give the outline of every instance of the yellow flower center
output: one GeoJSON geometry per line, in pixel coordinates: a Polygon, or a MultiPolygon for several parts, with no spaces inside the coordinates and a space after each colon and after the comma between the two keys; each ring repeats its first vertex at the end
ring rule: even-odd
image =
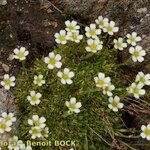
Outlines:
{"type": "Polygon", "coordinates": [[[150,129],[147,129],[143,132],[148,136],[150,136],[150,129]]]}
{"type": "Polygon", "coordinates": [[[66,35],[60,35],[59,38],[60,41],[65,41],[66,39],[66,35]]]}
{"type": "Polygon", "coordinates": [[[116,43],[117,47],[122,47],[122,43],[120,42],[118,42],[116,43]]]}
{"type": "Polygon", "coordinates": [[[38,78],[37,77],[37,81],[36,79],[37,83],[41,83],[42,79],[38,78]]]}
{"type": "Polygon", "coordinates": [[[19,58],[21,58],[25,57],[24,52],[20,52],[17,54],[19,58]]]}
{"type": "Polygon", "coordinates": [[[133,90],[133,91],[135,94],[139,94],[139,88],[135,87],[133,90]]]}
{"type": "Polygon", "coordinates": [[[97,45],[94,43],[93,42],[90,46],[90,47],[92,50],[96,50],[97,49],[97,45]]]}
{"type": "Polygon", "coordinates": [[[64,80],[70,79],[69,78],[68,74],[66,74],[64,73],[62,77],[64,80]]]}
{"type": "Polygon", "coordinates": [[[145,81],[145,77],[141,77],[140,80],[140,82],[145,83],[146,79],[145,81]]]}
{"type": "Polygon", "coordinates": [[[69,27],[68,25],[68,28],[70,31],[75,29],[75,27],[70,25],[69,27]]]}
{"type": "Polygon", "coordinates": [[[130,40],[132,41],[130,42],[135,42],[136,40],[134,39],[136,38],[131,36],[130,40]]]}
{"type": "Polygon", "coordinates": [[[49,61],[49,63],[53,65],[56,64],[56,59],[54,58],[50,58],[49,61]]]}
{"type": "Polygon", "coordinates": [[[39,120],[35,120],[34,123],[35,126],[39,126],[40,124],[39,120]]]}
{"type": "Polygon", "coordinates": [[[113,107],[117,107],[118,103],[114,101],[111,103],[113,107]]]}
{"type": "Polygon", "coordinates": [[[135,50],[133,54],[136,58],[137,57],[139,56],[139,51],[137,51],[135,50]]]}
{"type": "Polygon", "coordinates": [[[10,85],[11,84],[11,80],[9,79],[4,79],[4,81],[6,85],[10,85]]]}
{"type": "Polygon", "coordinates": [[[3,123],[1,125],[0,123],[0,128],[4,130],[8,127],[5,125],[7,124],[3,123]]]}
{"type": "Polygon", "coordinates": [[[92,36],[96,35],[96,29],[91,29],[89,32],[90,35],[92,36]]]}
{"type": "Polygon", "coordinates": [[[75,104],[70,104],[69,107],[71,109],[76,109],[75,104]]]}
{"type": "Polygon", "coordinates": [[[99,21],[99,26],[103,27],[104,25],[104,21],[99,21]]]}
{"type": "Polygon", "coordinates": [[[32,96],[32,101],[36,101],[37,100],[36,96],[32,96]]]}
{"type": "Polygon", "coordinates": [[[5,118],[6,121],[9,121],[11,118],[8,114],[5,118]]]}
{"type": "Polygon", "coordinates": [[[78,38],[77,34],[72,34],[72,39],[75,40],[78,38]]]}
{"type": "Polygon", "coordinates": [[[36,129],[33,129],[32,132],[33,135],[36,135],[40,132],[36,129]]]}
{"type": "Polygon", "coordinates": [[[109,26],[108,26],[107,30],[108,32],[112,32],[113,31],[113,27],[109,26]]]}
{"type": "Polygon", "coordinates": [[[109,91],[109,87],[107,85],[104,89],[105,91],[109,91]]]}
{"type": "Polygon", "coordinates": [[[98,84],[100,85],[104,85],[105,84],[104,80],[98,80],[98,84]]]}

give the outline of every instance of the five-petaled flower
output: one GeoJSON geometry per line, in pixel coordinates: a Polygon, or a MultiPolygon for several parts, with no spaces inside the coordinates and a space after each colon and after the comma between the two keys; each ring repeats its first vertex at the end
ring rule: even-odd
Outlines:
{"type": "Polygon", "coordinates": [[[74,41],[72,42],[78,43],[83,39],[83,35],[80,35],[78,30],[74,32],[68,32],[68,35],[70,39],[70,41],[74,41]]]}
{"type": "Polygon", "coordinates": [[[105,95],[112,96],[113,95],[112,92],[115,88],[115,86],[110,83],[108,84],[106,85],[108,86],[104,86],[103,89],[103,94],[105,95]]]}
{"type": "Polygon", "coordinates": [[[127,42],[133,46],[136,46],[136,43],[140,41],[141,41],[141,37],[137,36],[137,33],[135,32],[130,33],[132,34],[127,34],[127,39],[128,37],[127,42]]]}
{"type": "Polygon", "coordinates": [[[139,83],[138,84],[134,83],[133,82],[129,88],[127,88],[127,89],[130,94],[133,94],[135,98],[139,99],[141,95],[142,96],[145,95],[145,90],[141,88],[143,88],[143,85],[139,83]]]}
{"type": "Polygon", "coordinates": [[[132,59],[134,62],[138,62],[136,61],[140,62],[144,61],[144,57],[142,57],[146,55],[145,49],[144,51],[141,46],[137,46],[135,47],[131,47],[130,46],[129,51],[132,55],[132,59]]]}
{"type": "Polygon", "coordinates": [[[142,133],[140,134],[142,138],[149,140],[150,140],[150,124],[146,125],[148,126],[142,125],[141,127],[142,133]]]}
{"type": "Polygon", "coordinates": [[[17,136],[13,136],[13,138],[10,138],[9,141],[8,149],[11,150],[20,150],[21,148],[21,150],[25,149],[25,145],[22,140],[19,140],[17,136]]]}
{"type": "Polygon", "coordinates": [[[55,52],[50,52],[48,57],[45,57],[44,60],[45,63],[49,65],[47,67],[50,69],[54,69],[56,67],[57,68],[61,68],[62,64],[60,61],[61,60],[61,56],[58,54],[53,53],[55,52]]]}
{"type": "Polygon", "coordinates": [[[115,112],[117,112],[119,108],[120,109],[124,107],[122,106],[125,104],[121,103],[120,102],[120,98],[117,96],[116,95],[113,99],[113,97],[109,97],[109,103],[111,104],[107,104],[109,105],[107,106],[115,112]]]}
{"type": "Polygon", "coordinates": [[[66,22],[65,20],[66,29],[65,27],[66,31],[71,32],[75,32],[80,29],[80,26],[76,24],[78,23],[75,21],[71,21],[67,20],[66,22]]]}
{"type": "Polygon", "coordinates": [[[110,23],[107,23],[109,24],[105,26],[103,30],[103,31],[108,33],[109,35],[113,35],[114,33],[119,31],[119,28],[117,27],[115,27],[115,22],[114,21],[110,21],[110,23]]]}
{"type": "Polygon", "coordinates": [[[21,47],[20,49],[16,48],[14,50],[14,55],[15,53],[14,57],[15,59],[19,59],[21,61],[25,60],[27,55],[29,54],[29,50],[28,52],[25,47],[21,47]]]}
{"type": "Polygon", "coordinates": [[[97,36],[101,34],[101,29],[97,29],[96,26],[96,24],[90,24],[90,27],[85,27],[85,29],[86,33],[85,33],[88,38],[97,38],[97,36]]]}
{"type": "Polygon", "coordinates": [[[97,87],[101,87],[100,88],[107,86],[109,83],[110,85],[111,80],[110,77],[105,77],[105,74],[101,72],[99,72],[98,75],[98,77],[94,77],[95,82],[97,87]]]}
{"type": "Polygon", "coordinates": [[[31,138],[34,139],[42,137],[41,131],[43,130],[39,128],[40,127],[35,126],[30,128],[32,129],[28,132],[31,134],[31,138]]]}
{"type": "Polygon", "coordinates": [[[46,137],[48,137],[49,132],[49,128],[47,127],[46,127],[42,129],[41,133],[43,138],[46,137]]]}
{"type": "Polygon", "coordinates": [[[123,38],[118,38],[118,40],[116,39],[113,40],[115,49],[118,49],[122,51],[123,49],[127,47],[127,43],[125,43],[123,42],[123,38]]]}
{"type": "Polygon", "coordinates": [[[64,84],[71,84],[74,82],[70,79],[73,78],[75,74],[73,74],[75,73],[69,70],[71,69],[66,68],[65,67],[63,72],[59,71],[57,74],[58,77],[61,78],[61,83],[64,84]]]}
{"type": "Polygon", "coordinates": [[[34,76],[34,80],[33,83],[39,86],[43,86],[41,85],[45,84],[45,80],[43,80],[43,75],[40,74],[40,75],[37,76],[37,75],[34,76]]]}
{"type": "Polygon", "coordinates": [[[34,91],[30,91],[30,96],[27,96],[27,100],[29,101],[31,105],[38,105],[40,103],[40,99],[42,95],[40,94],[42,93],[37,93],[34,91]]]}
{"type": "Polygon", "coordinates": [[[46,126],[45,121],[46,121],[45,117],[39,117],[38,115],[34,115],[33,114],[32,119],[28,119],[28,124],[32,126],[35,126],[40,128],[44,128],[46,126]]]}
{"type": "Polygon", "coordinates": [[[104,18],[101,16],[99,16],[98,19],[95,20],[96,24],[100,27],[98,28],[104,29],[105,26],[107,26],[109,21],[108,18],[104,18]]]}
{"type": "Polygon", "coordinates": [[[16,116],[15,118],[14,113],[10,113],[4,112],[0,115],[3,117],[4,121],[8,122],[6,121],[15,122],[16,122],[16,116]]]}
{"type": "Polygon", "coordinates": [[[3,81],[1,81],[1,85],[7,90],[11,89],[10,88],[10,87],[14,87],[15,86],[15,82],[13,81],[15,81],[15,77],[13,76],[11,76],[7,74],[5,74],[4,77],[3,81]]]}
{"type": "Polygon", "coordinates": [[[0,133],[9,132],[10,132],[12,128],[11,129],[12,123],[11,121],[7,121],[3,118],[0,118],[0,133]]]}
{"type": "Polygon", "coordinates": [[[143,85],[143,86],[148,85],[150,85],[150,74],[145,74],[142,72],[138,72],[137,77],[136,75],[136,80],[135,81],[143,85]]]}
{"type": "Polygon", "coordinates": [[[60,30],[60,32],[55,34],[56,35],[54,35],[56,39],[54,40],[59,44],[65,44],[68,42],[66,41],[70,39],[69,36],[68,36],[66,31],[64,30],[60,30]]]}
{"type": "Polygon", "coordinates": [[[69,109],[69,113],[73,112],[78,113],[80,112],[80,109],[82,105],[81,106],[81,102],[76,102],[76,98],[74,97],[73,97],[69,100],[71,101],[66,101],[65,104],[68,108],[69,109]]]}
{"type": "Polygon", "coordinates": [[[104,43],[97,38],[95,39],[88,39],[87,42],[88,46],[85,48],[87,52],[91,52],[96,53],[98,51],[102,50],[103,46],[102,44],[104,43]]]}

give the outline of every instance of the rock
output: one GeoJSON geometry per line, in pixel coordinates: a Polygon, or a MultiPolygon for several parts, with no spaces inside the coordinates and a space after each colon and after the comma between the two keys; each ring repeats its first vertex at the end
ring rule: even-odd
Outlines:
{"type": "Polygon", "coordinates": [[[8,65],[6,64],[2,64],[2,66],[5,72],[9,72],[10,69],[8,65]]]}
{"type": "Polygon", "coordinates": [[[12,52],[12,55],[11,53],[7,59],[8,61],[12,61],[14,58],[14,54],[12,52]]]}
{"type": "Polygon", "coordinates": [[[0,0],[0,5],[6,5],[7,4],[7,0],[0,0]]]}

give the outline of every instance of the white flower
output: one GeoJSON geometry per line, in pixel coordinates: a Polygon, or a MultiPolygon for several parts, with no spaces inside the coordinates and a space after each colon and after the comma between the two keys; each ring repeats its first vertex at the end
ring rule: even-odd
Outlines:
{"type": "Polygon", "coordinates": [[[129,51],[132,55],[132,60],[135,62],[139,61],[140,62],[144,61],[144,57],[142,57],[146,55],[145,49],[144,51],[141,46],[137,46],[134,48],[135,47],[131,47],[130,46],[129,51]]]}
{"type": "Polygon", "coordinates": [[[27,100],[29,101],[31,105],[38,105],[40,103],[40,99],[42,95],[40,94],[42,93],[37,93],[34,91],[30,91],[30,96],[27,96],[27,100]]]}
{"type": "Polygon", "coordinates": [[[128,92],[131,94],[133,94],[135,98],[139,99],[140,96],[145,95],[145,91],[146,90],[142,89],[143,85],[139,83],[140,84],[132,83],[130,87],[128,88],[128,92]]]}
{"type": "Polygon", "coordinates": [[[65,20],[66,29],[65,27],[66,31],[71,32],[75,32],[80,29],[80,26],[78,26],[76,21],[71,21],[67,20],[66,22],[65,20]]]}
{"type": "Polygon", "coordinates": [[[9,142],[8,149],[11,150],[19,150],[24,148],[25,146],[25,144],[21,141],[23,140],[18,140],[18,137],[16,136],[12,136],[14,137],[10,139],[9,142]]]}
{"type": "Polygon", "coordinates": [[[107,26],[109,21],[108,18],[104,18],[101,16],[99,16],[98,19],[95,20],[96,24],[98,24],[99,28],[103,29],[106,25],[107,26]]]}
{"type": "Polygon", "coordinates": [[[32,150],[32,147],[29,145],[25,146],[25,145],[26,144],[22,145],[23,146],[19,149],[24,150],[32,150]]]}
{"type": "Polygon", "coordinates": [[[140,134],[142,138],[146,139],[145,138],[148,140],[150,140],[150,124],[146,125],[148,126],[142,125],[141,127],[142,133],[140,134]]]}
{"type": "Polygon", "coordinates": [[[60,61],[61,60],[61,56],[58,54],[54,55],[56,54],[54,52],[50,52],[49,55],[49,57],[45,57],[44,60],[45,63],[48,64],[48,68],[50,69],[54,69],[56,67],[57,68],[61,68],[62,64],[60,61]]]}
{"type": "Polygon", "coordinates": [[[103,31],[108,33],[109,35],[113,35],[114,33],[119,31],[119,28],[117,27],[115,27],[115,22],[114,21],[110,21],[110,23],[107,23],[109,24],[105,26],[103,30],[103,31]]]}
{"type": "Polygon", "coordinates": [[[79,113],[80,111],[80,109],[81,105],[82,107],[81,102],[76,102],[76,98],[74,97],[73,96],[70,100],[70,102],[66,101],[65,104],[68,108],[70,112],[72,112],[79,113]]]}
{"type": "Polygon", "coordinates": [[[124,107],[122,106],[125,104],[121,103],[120,102],[120,98],[117,96],[116,95],[113,99],[113,97],[109,97],[109,100],[110,104],[108,104],[108,107],[114,111],[115,112],[117,112],[119,108],[120,109],[124,107]]]}
{"type": "Polygon", "coordinates": [[[115,86],[110,83],[108,84],[106,85],[108,86],[104,86],[103,89],[103,94],[106,95],[107,93],[108,96],[112,96],[113,95],[112,92],[115,88],[115,86]]]}
{"type": "Polygon", "coordinates": [[[42,129],[41,133],[43,138],[46,137],[48,137],[49,132],[49,128],[48,127],[44,127],[46,128],[42,129]]]}
{"type": "Polygon", "coordinates": [[[88,38],[97,38],[97,36],[101,34],[101,29],[96,29],[96,24],[90,24],[90,27],[85,27],[85,29],[86,33],[85,33],[88,38]]]}
{"type": "Polygon", "coordinates": [[[34,139],[42,137],[41,130],[41,128],[37,127],[36,125],[35,127],[31,127],[31,130],[28,132],[32,135],[31,138],[34,139]]]}
{"type": "Polygon", "coordinates": [[[5,121],[5,119],[1,118],[0,119],[0,133],[9,132],[10,132],[12,128],[11,129],[12,123],[11,121],[5,121]]]}
{"type": "Polygon", "coordinates": [[[21,61],[25,60],[27,55],[29,54],[29,52],[28,50],[27,52],[25,47],[21,47],[20,49],[16,48],[14,50],[15,55],[14,56],[15,59],[19,59],[21,61]]]}
{"type": "Polygon", "coordinates": [[[66,44],[67,42],[68,39],[69,41],[69,36],[67,34],[65,30],[60,30],[60,33],[57,33],[54,35],[56,39],[54,40],[59,44],[66,44]]]}
{"type": "Polygon", "coordinates": [[[45,80],[43,80],[43,75],[40,74],[40,75],[37,76],[37,75],[34,76],[34,80],[33,83],[38,85],[39,86],[43,86],[41,85],[45,84],[45,80]]]}
{"type": "Polygon", "coordinates": [[[74,77],[74,72],[70,71],[70,69],[66,68],[65,67],[63,72],[59,71],[57,74],[58,77],[61,78],[61,83],[64,84],[71,84],[74,82],[70,79],[73,77],[74,77]]]}
{"type": "Polygon", "coordinates": [[[144,86],[145,85],[150,85],[150,74],[145,74],[142,72],[138,72],[137,77],[136,75],[136,80],[134,81],[138,82],[144,86]]]}
{"type": "Polygon", "coordinates": [[[119,38],[118,40],[116,39],[114,39],[113,43],[114,41],[114,47],[117,49],[122,50],[127,47],[127,43],[125,43],[123,42],[123,38],[119,38]]]}
{"type": "Polygon", "coordinates": [[[132,34],[127,34],[127,39],[128,37],[127,42],[133,46],[136,46],[136,43],[140,41],[141,41],[141,37],[137,36],[137,33],[135,32],[130,33],[132,34]]]}
{"type": "Polygon", "coordinates": [[[14,87],[15,86],[15,82],[13,81],[15,81],[15,77],[14,76],[10,76],[7,74],[5,74],[4,77],[3,81],[1,81],[1,85],[7,90],[11,89],[10,88],[10,87],[14,87]]]}
{"type": "Polygon", "coordinates": [[[96,83],[96,86],[102,88],[100,87],[104,87],[108,85],[108,83],[109,85],[111,80],[110,77],[105,77],[105,74],[101,72],[99,72],[98,75],[99,76],[94,78],[94,79],[96,83]]]}
{"type": "Polygon", "coordinates": [[[102,43],[104,42],[100,41],[97,37],[96,39],[88,39],[87,42],[88,46],[86,47],[86,51],[89,52],[97,53],[95,52],[102,50],[103,46],[102,43]]]}
{"type": "Polygon", "coordinates": [[[28,146],[24,149],[27,150],[32,150],[32,147],[30,145],[26,145],[28,146]]]}
{"type": "Polygon", "coordinates": [[[75,31],[77,32],[68,32],[68,36],[69,36],[71,41],[78,43],[83,39],[83,35],[81,35],[80,36],[79,31],[75,31]]]}
{"type": "Polygon", "coordinates": [[[38,115],[34,115],[33,114],[32,119],[28,119],[28,124],[32,126],[35,126],[42,129],[46,126],[45,121],[46,121],[45,117],[39,117],[38,115]]]}
{"type": "Polygon", "coordinates": [[[9,113],[3,112],[1,115],[6,122],[8,121],[12,122],[16,122],[16,116],[15,118],[13,113],[9,113]]]}

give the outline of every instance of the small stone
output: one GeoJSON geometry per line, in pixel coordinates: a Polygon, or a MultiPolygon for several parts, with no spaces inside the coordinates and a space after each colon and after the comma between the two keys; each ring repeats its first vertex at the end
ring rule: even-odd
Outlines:
{"type": "Polygon", "coordinates": [[[6,5],[7,4],[7,0],[0,0],[0,5],[6,5]]]}
{"type": "Polygon", "coordinates": [[[14,58],[14,54],[10,54],[8,58],[7,59],[8,61],[12,61],[14,58]]]}
{"type": "Polygon", "coordinates": [[[147,12],[147,8],[145,7],[143,8],[141,8],[136,11],[139,13],[146,13],[147,12]]]}
{"type": "Polygon", "coordinates": [[[5,72],[9,72],[10,69],[8,65],[6,64],[2,64],[2,66],[5,72]]]}

